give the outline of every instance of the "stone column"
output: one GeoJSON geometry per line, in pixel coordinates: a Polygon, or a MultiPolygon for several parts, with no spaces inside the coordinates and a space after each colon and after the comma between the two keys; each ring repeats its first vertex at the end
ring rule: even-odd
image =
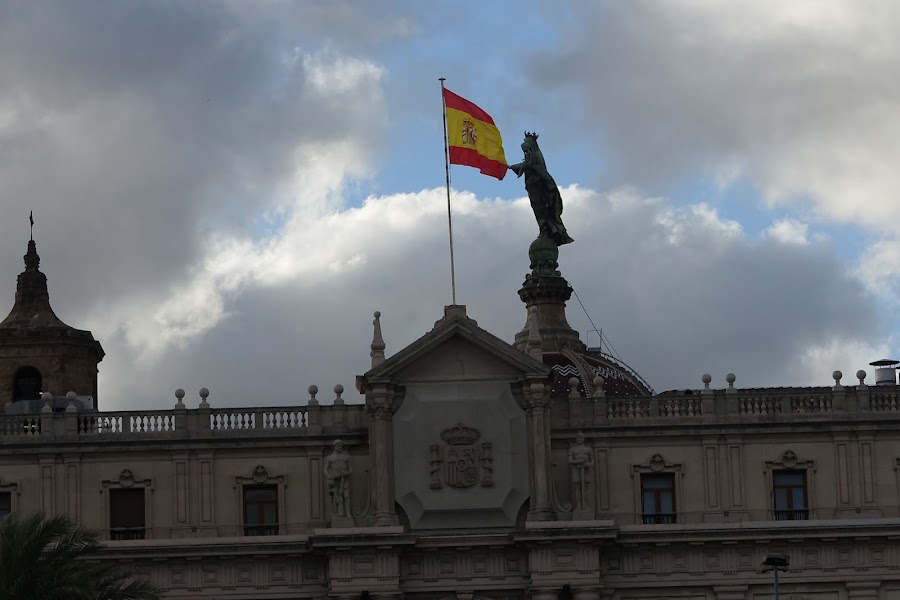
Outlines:
{"type": "Polygon", "coordinates": [[[532,466],[534,487],[532,495],[532,502],[528,517],[531,521],[543,521],[552,520],[554,515],[550,505],[550,465],[549,432],[547,425],[549,409],[549,399],[544,395],[549,391],[542,382],[533,382],[525,388],[528,411],[531,413],[531,433],[529,441],[531,445],[533,460],[532,466]]]}
{"type": "Polygon", "coordinates": [[[376,526],[392,526],[398,523],[397,517],[394,511],[394,504],[392,484],[392,453],[390,429],[392,425],[392,391],[385,385],[375,385],[367,395],[366,402],[366,410],[370,420],[370,447],[372,451],[374,483],[375,488],[374,501],[374,520],[376,526]]]}

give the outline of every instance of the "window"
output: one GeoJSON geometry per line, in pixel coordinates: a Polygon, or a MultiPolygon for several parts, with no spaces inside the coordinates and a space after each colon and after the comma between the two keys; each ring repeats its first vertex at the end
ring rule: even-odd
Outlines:
{"type": "Polygon", "coordinates": [[[263,535],[278,535],[279,531],[278,514],[278,485],[244,485],[243,490],[243,513],[244,517],[243,524],[244,535],[252,536],[263,535]]]}
{"type": "Polygon", "coordinates": [[[35,368],[31,366],[25,366],[18,369],[14,377],[13,388],[13,401],[39,399],[42,391],[42,377],[39,371],[35,368]]]}
{"type": "Polygon", "coordinates": [[[806,471],[802,470],[782,470],[773,472],[773,486],[774,512],[776,520],[807,520],[809,515],[807,500],[806,471]]]}
{"type": "Polygon", "coordinates": [[[11,492],[0,492],[0,519],[4,518],[12,512],[12,496],[11,492]]]}
{"type": "Polygon", "coordinates": [[[110,540],[128,540],[145,539],[145,490],[140,488],[109,489],[110,540]]]}
{"type": "Polygon", "coordinates": [[[670,473],[662,473],[658,474],[641,474],[642,511],[642,523],[647,524],[672,524],[676,522],[675,494],[674,475],[670,473]]]}

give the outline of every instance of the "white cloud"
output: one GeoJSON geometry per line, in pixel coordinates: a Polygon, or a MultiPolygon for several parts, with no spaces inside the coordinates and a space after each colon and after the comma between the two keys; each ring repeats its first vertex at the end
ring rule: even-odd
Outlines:
{"type": "MultiPolygon", "coordinates": [[[[11,302],[28,211],[35,208],[38,244],[56,310],[65,321],[94,331],[108,352],[100,373],[103,408],[169,406],[173,389],[211,387],[213,405],[296,403],[311,382],[325,391],[367,369],[372,310],[381,309],[390,354],[431,328],[450,296],[444,189],[429,189],[373,195],[355,207],[351,196],[378,174],[378,158],[403,136],[386,135],[399,116],[439,137],[437,119],[427,120],[414,80],[433,66],[428,57],[387,64],[373,58],[373,46],[409,36],[418,27],[384,2],[138,5],[121,11],[117,28],[95,27],[108,8],[93,3],[23,3],[13,19],[0,20],[0,83],[0,120],[0,186],[5,218],[0,224],[0,293],[11,302]]],[[[656,175],[682,180],[702,168],[724,189],[747,176],[773,204],[810,194],[824,216],[892,227],[882,200],[895,184],[893,92],[894,39],[868,15],[805,15],[800,6],[744,5],[686,2],[679,4],[611,4],[586,44],[558,63],[535,61],[519,49],[478,44],[472,52],[494,51],[486,73],[510,74],[509,86],[519,85],[519,60],[538,65],[528,97],[517,97],[519,111],[545,111],[563,131],[578,129],[548,98],[569,101],[570,83],[585,93],[591,128],[602,134],[609,156],[633,184],[604,195],[577,185],[563,189],[566,223],[576,242],[561,249],[561,269],[625,360],[659,388],[698,386],[701,373],[737,373],[741,386],[825,382],[832,369],[882,347],[878,307],[827,244],[761,243],[713,202],[676,202],[640,193],[656,175]],[[871,201],[855,207],[844,200],[862,197],[871,201]]],[[[526,199],[488,200],[458,191],[453,200],[458,295],[481,325],[508,340],[524,325],[524,308],[515,295],[528,268],[527,246],[537,231],[526,199]]],[[[873,246],[871,263],[889,267],[896,248],[873,246]]],[[[574,303],[568,319],[582,334],[591,326],[574,303]]],[[[393,46],[383,56],[406,56],[406,48],[393,46]]]]}
{"type": "Polygon", "coordinates": [[[859,260],[858,268],[861,279],[871,291],[896,308],[900,308],[900,241],[894,239],[879,241],[869,246],[862,254],[859,260]]]}
{"type": "Polygon", "coordinates": [[[776,221],[764,231],[763,236],[781,243],[788,244],[797,244],[804,245],[808,243],[808,225],[797,220],[789,218],[784,218],[776,221]]]}
{"type": "Polygon", "coordinates": [[[782,2],[778,0],[714,1],[678,0],[670,2],[581,4],[579,18],[562,21],[564,27],[577,27],[565,33],[560,49],[532,56],[532,84],[551,90],[575,91],[583,101],[584,130],[593,130],[608,152],[608,160],[626,182],[678,181],[703,169],[720,186],[727,186],[745,176],[770,206],[786,206],[809,199],[822,218],[894,234],[900,232],[900,220],[883,216],[894,213],[900,181],[900,111],[895,110],[900,102],[900,38],[895,34],[900,21],[900,4],[890,0],[861,3],[851,0],[782,2]]]}
{"type": "MultiPolygon", "coordinates": [[[[420,192],[371,197],[362,205],[289,221],[276,238],[256,242],[222,237],[181,291],[156,304],[120,302],[118,314],[93,315],[92,323],[101,323],[108,354],[133,355],[142,379],[157,382],[154,391],[124,394],[134,370],[119,372],[102,365],[101,378],[106,392],[136,403],[148,393],[163,394],[169,388],[206,385],[221,404],[245,404],[263,378],[269,388],[291,391],[286,398],[266,398],[269,403],[287,402],[312,382],[324,390],[339,382],[350,388],[354,376],[366,370],[372,311],[380,308],[390,355],[428,330],[450,300],[443,189],[420,192]],[[233,366],[253,364],[253,378],[233,366]]],[[[696,387],[701,373],[737,372],[742,385],[805,384],[826,380],[834,366],[866,355],[875,328],[863,317],[874,309],[826,246],[761,245],[744,235],[738,223],[722,219],[705,204],[674,208],[666,200],[640,197],[634,190],[617,190],[608,197],[574,185],[563,190],[569,227],[579,240],[561,250],[561,270],[625,360],[659,388],[696,387]]],[[[486,201],[464,192],[454,194],[458,292],[470,315],[495,334],[509,340],[524,323],[524,309],[515,294],[527,270],[527,247],[536,230],[527,200],[486,201]]],[[[590,325],[574,302],[568,308],[569,322],[584,335],[590,325]]]]}

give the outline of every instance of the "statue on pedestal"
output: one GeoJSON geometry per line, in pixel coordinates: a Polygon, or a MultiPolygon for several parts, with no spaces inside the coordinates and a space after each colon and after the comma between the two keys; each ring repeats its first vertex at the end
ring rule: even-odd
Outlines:
{"type": "Polygon", "coordinates": [[[332,504],[332,512],[335,517],[345,518],[350,517],[350,476],[352,472],[351,459],[350,455],[343,447],[342,441],[336,439],[333,443],[333,452],[324,459],[324,473],[328,483],[329,496],[332,504]]]}
{"type": "Polygon", "coordinates": [[[523,161],[508,167],[519,176],[525,175],[525,185],[534,214],[540,230],[539,236],[553,241],[557,247],[574,241],[567,233],[566,229],[561,219],[563,208],[562,198],[555,182],[548,172],[544,158],[537,142],[538,134],[525,131],[525,139],[521,146],[524,153],[523,161]]]}
{"type": "Polygon", "coordinates": [[[568,460],[571,472],[573,513],[577,514],[581,512],[583,517],[589,514],[592,519],[592,504],[590,500],[590,487],[592,482],[593,458],[593,450],[585,444],[585,438],[582,432],[578,432],[575,444],[570,447],[568,454],[568,460]]]}

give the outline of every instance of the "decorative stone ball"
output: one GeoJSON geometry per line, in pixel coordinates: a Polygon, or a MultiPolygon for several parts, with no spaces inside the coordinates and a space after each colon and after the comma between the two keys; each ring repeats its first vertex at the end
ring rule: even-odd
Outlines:
{"type": "Polygon", "coordinates": [[[336,384],[333,389],[334,393],[337,395],[341,395],[344,391],[344,386],[340,384],[336,384]]]}
{"type": "Polygon", "coordinates": [[[842,379],[843,375],[841,371],[839,370],[835,370],[832,374],[833,379],[837,382],[838,382],[842,379]]]}
{"type": "Polygon", "coordinates": [[[66,397],[69,401],[75,400],[77,396],[75,392],[74,391],[71,391],[67,392],[66,397]]]}
{"type": "Polygon", "coordinates": [[[315,396],[318,392],[318,387],[315,385],[310,385],[308,388],[308,392],[311,396],[315,396]]]}
{"type": "Polygon", "coordinates": [[[711,383],[712,379],[711,375],[707,373],[708,374],[703,374],[701,379],[703,383],[707,385],[711,383]]]}
{"type": "Polygon", "coordinates": [[[861,382],[865,380],[867,373],[863,370],[858,370],[856,374],[857,379],[861,382]]]}
{"type": "Polygon", "coordinates": [[[210,393],[208,389],[204,387],[199,390],[199,394],[201,398],[205,399],[208,398],[208,397],[210,393]]]}
{"type": "Polygon", "coordinates": [[[728,373],[726,376],[726,382],[729,384],[733,384],[736,380],[736,376],[732,373],[728,373]]]}
{"type": "Polygon", "coordinates": [[[45,402],[51,401],[53,397],[51,393],[49,392],[43,392],[41,396],[41,399],[45,402]]]}
{"type": "Polygon", "coordinates": [[[573,377],[569,378],[568,383],[570,388],[577,388],[577,387],[579,383],[579,379],[578,378],[573,376],[573,377]]]}
{"type": "Polygon", "coordinates": [[[530,244],[528,253],[530,261],[534,264],[554,264],[558,261],[559,251],[558,247],[553,240],[541,235],[530,244]]]}
{"type": "Polygon", "coordinates": [[[185,390],[179,388],[175,390],[175,397],[180,400],[182,400],[185,396],[185,390]]]}

